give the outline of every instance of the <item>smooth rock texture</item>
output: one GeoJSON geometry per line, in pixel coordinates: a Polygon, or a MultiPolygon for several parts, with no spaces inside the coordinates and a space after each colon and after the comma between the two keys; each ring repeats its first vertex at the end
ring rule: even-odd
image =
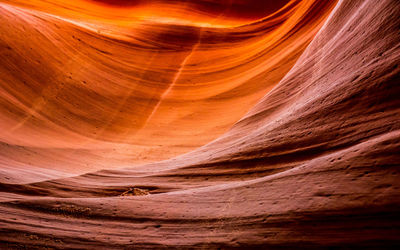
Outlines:
{"type": "Polygon", "coordinates": [[[43,247],[87,249],[174,248],[293,248],[358,247],[379,249],[400,246],[400,84],[400,6],[396,0],[278,1],[270,5],[263,1],[247,1],[253,5],[245,9],[246,1],[177,1],[27,1],[20,0],[0,2],[0,142],[0,242],[2,248],[39,248],[43,247]]]}
{"type": "Polygon", "coordinates": [[[5,166],[14,165],[17,169],[35,167],[72,172],[78,174],[94,170],[127,167],[158,160],[164,160],[195,149],[213,140],[225,132],[236,122],[289,71],[321,26],[334,6],[334,2],[295,1],[289,2],[280,10],[261,19],[249,20],[219,21],[218,16],[196,14],[193,9],[187,10],[177,3],[168,9],[175,18],[155,17],[165,6],[151,5],[155,12],[150,17],[149,10],[107,7],[82,0],[76,1],[8,1],[15,5],[0,4],[0,12],[2,53],[1,58],[1,83],[2,91],[0,125],[4,132],[0,136],[0,156],[5,166]],[[183,13],[173,14],[180,9],[183,13]]]}

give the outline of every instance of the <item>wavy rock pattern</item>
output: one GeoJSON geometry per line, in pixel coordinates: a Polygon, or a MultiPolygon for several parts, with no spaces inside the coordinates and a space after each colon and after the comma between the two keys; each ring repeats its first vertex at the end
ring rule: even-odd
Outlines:
{"type": "MultiPolygon", "coordinates": [[[[203,21],[176,19],[140,17],[140,10],[128,12],[119,9],[115,10],[83,2],[54,1],[50,3],[43,1],[14,1],[25,8],[1,4],[1,22],[6,32],[1,33],[2,48],[2,110],[7,110],[1,117],[2,130],[6,132],[1,135],[3,157],[13,161],[18,168],[30,166],[67,170],[78,174],[93,170],[125,167],[140,163],[166,159],[192,150],[214,139],[226,131],[238,120],[269,90],[285,75],[321,26],[333,4],[328,2],[316,4],[312,1],[292,1],[277,12],[262,19],[243,21],[235,26],[214,27],[212,22],[217,22],[217,17],[201,16],[203,21]],[[138,11],[137,20],[129,19],[138,11]],[[101,23],[96,19],[99,15],[103,17],[101,23]]],[[[175,5],[172,12],[182,5],[175,5]]]]}
{"type": "Polygon", "coordinates": [[[270,5],[265,1],[70,1],[17,0],[0,2],[0,127],[0,212],[0,240],[3,247],[108,248],[131,248],[194,247],[203,248],[264,246],[275,247],[324,247],[328,246],[367,247],[400,246],[400,194],[399,190],[400,102],[400,68],[400,6],[396,0],[278,1],[270,5]]]}

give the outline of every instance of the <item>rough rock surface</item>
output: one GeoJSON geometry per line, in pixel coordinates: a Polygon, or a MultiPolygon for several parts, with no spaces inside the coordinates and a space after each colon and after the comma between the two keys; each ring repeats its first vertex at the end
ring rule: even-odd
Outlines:
{"type": "MultiPolygon", "coordinates": [[[[188,5],[186,10],[199,9],[188,18],[171,4],[171,22],[143,19],[133,24],[126,22],[125,13],[115,14],[119,19],[104,15],[104,8],[122,8],[94,1],[85,4],[97,6],[95,11],[81,13],[71,6],[50,6],[41,1],[3,1],[0,5],[0,59],[0,120],[1,132],[0,159],[0,241],[2,247],[109,248],[152,248],[172,247],[225,248],[257,246],[306,248],[335,246],[380,248],[400,245],[400,151],[400,6],[396,0],[306,1],[283,1],[269,10],[249,11],[238,19],[238,8],[221,18],[208,8],[188,5]],[[133,166],[138,156],[132,156],[132,151],[153,157],[146,164],[133,166]]],[[[138,7],[141,1],[132,1],[132,8],[146,13],[151,6],[138,7]]],[[[232,1],[240,6],[243,1],[232,1]]]]}

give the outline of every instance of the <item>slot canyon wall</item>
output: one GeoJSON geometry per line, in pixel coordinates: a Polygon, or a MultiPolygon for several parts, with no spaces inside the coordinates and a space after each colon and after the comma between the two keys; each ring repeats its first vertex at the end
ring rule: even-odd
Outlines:
{"type": "Polygon", "coordinates": [[[400,245],[400,170],[400,69],[400,4],[395,0],[348,0],[328,1],[306,0],[269,1],[218,0],[214,1],[152,0],[119,1],[1,0],[0,5],[0,233],[0,248],[74,248],[78,249],[183,248],[213,248],[284,247],[293,248],[348,247],[395,247],[400,245]]]}

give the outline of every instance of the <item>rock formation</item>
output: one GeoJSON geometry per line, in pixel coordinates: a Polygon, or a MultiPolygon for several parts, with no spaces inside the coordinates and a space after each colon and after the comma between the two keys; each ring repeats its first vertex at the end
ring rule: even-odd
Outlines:
{"type": "Polygon", "coordinates": [[[396,0],[282,1],[183,1],[87,1],[2,0],[0,4],[0,168],[0,245],[5,248],[37,247],[74,248],[176,248],[319,247],[383,247],[400,245],[400,170],[400,69],[400,6],[396,0]]]}

